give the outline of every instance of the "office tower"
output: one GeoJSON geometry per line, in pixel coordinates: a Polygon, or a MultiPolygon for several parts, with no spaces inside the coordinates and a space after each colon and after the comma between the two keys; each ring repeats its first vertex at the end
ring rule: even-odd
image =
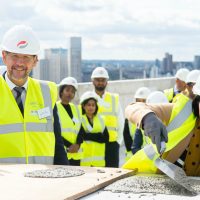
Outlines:
{"type": "Polygon", "coordinates": [[[194,69],[200,69],[200,56],[195,56],[194,59],[194,69]]]}
{"type": "Polygon", "coordinates": [[[77,79],[78,82],[80,82],[82,81],[81,64],[82,63],[81,60],[81,37],[71,37],[69,42],[69,46],[68,63],[68,72],[69,76],[71,76],[77,79]]]}
{"type": "Polygon", "coordinates": [[[58,83],[64,78],[68,76],[67,63],[68,52],[67,49],[59,48],[52,48],[50,49],[45,49],[44,52],[44,59],[40,60],[38,66],[34,70],[33,76],[36,78],[40,78],[39,79],[52,81],[58,83]]]}
{"type": "Polygon", "coordinates": [[[168,73],[172,74],[173,72],[173,58],[171,54],[167,53],[165,53],[165,57],[163,59],[161,72],[165,74],[168,73]]]}

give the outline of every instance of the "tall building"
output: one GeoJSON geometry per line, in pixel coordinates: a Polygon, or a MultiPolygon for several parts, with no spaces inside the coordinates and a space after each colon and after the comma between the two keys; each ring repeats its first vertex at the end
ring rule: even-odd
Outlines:
{"type": "Polygon", "coordinates": [[[43,59],[39,61],[39,65],[34,71],[33,76],[40,79],[52,81],[58,83],[64,78],[68,76],[68,70],[67,65],[68,53],[67,49],[59,48],[52,48],[50,49],[45,49],[44,54],[44,59],[43,59]]]}
{"type": "Polygon", "coordinates": [[[168,73],[173,74],[173,58],[171,54],[167,53],[165,53],[165,57],[163,59],[161,72],[165,74],[168,73]]]}
{"type": "Polygon", "coordinates": [[[197,56],[197,54],[194,58],[194,69],[200,69],[200,56],[197,56]]]}
{"type": "Polygon", "coordinates": [[[69,76],[71,76],[77,79],[78,82],[82,82],[81,64],[82,62],[81,41],[81,37],[71,37],[69,42],[69,46],[68,63],[68,72],[69,76]]]}

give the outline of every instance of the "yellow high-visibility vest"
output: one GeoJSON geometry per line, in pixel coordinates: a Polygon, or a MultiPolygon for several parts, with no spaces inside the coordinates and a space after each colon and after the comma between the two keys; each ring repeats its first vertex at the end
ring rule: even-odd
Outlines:
{"type": "Polygon", "coordinates": [[[169,88],[171,89],[166,89],[165,88],[164,93],[167,98],[169,102],[172,102],[174,97],[174,88],[169,88]]]}
{"type": "MultiPolygon", "coordinates": [[[[77,141],[77,137],[81,126],[81,120],[79,111],[78,106],[74,105],[73,103],[69,103],[70,105],[73,116],[73,119],[70,117],[63,106],[60,101],[58,102],[57,103],[58,113],[59,115],[61,127],[62,136],[71,143],[75,145],[77,141]]],[[[68,159],[81,160],[79,159],[83,158],[83,153],[81,145],[80,146],[79,151],[76,153],[69,153],[68,151],[67,155],[68,159]]],[[[66,150],[66,147],[65,148],[66,150]]]]}
{"type": "Polygon", "coordinates": [[[103,101],[108,105],[100,105],[98,102],[98,108],[99,106],[98,113],[104,118],[105,124],[108,130],[109,134],[109,142],[113,142],[117,141],[118,137],[118,122],[117,120],[118,116],[117,116],[119,108],[119,98],[118,94],[108,93],[110,92],[105,92],[103,101]]]}
{"type": "Polygon", "coordinates": [[[1,107],[0,112],[0,163],[26,163],[49,164],[53,164],[54,155],[55,147],[55,136],[53,130],[53,108],[56,102],[57,96],[57,87],[55,83],[50,82],[40,81],[30,78],[28,78],[28,87],[26,93],[26,98],[24,108],[24,118],[19,109],[15,99],[10,89],[2,76],[0,76],[0,88],[1,94],[0,103],[1,107]],[[38,111],[44,111],[44,107],[50,112],[45,116],[39,116],[38,111]]]}
{"type": "MultiPolygon", "coordinates": [[[[195,125],[196,119],[192,111],[192,103],[190,99],[184,95],[179,95],[179,98],[174,105],[169,122],[167,126],[168,134],[168,142],[166,145],[166,153],[172,149],[181,141],[191,132],[195,125]],[[182,122],[181,117],[185,117],[186,115],[187,119],[182,122]]],[[[128,160],[123,166],[123,168],[128,169],[135,169],[137,168],[139,172],[152,173],[156,173],[157,169],[155,165],[154,166],[154,161],[159,155],[159,154],[153,157],[155,158],[151,159],[150,159],[145,152],[143,148],[139,151],[128,160]]],[[[155,149],[155,144],[154,147],[155,149]]]]}
{"type": "MultiPolygon", "coordinates": [[[[105,165],[105,143],[100,143],[92,141],[84,141],[83,144],[83,150],[84,156],[82,160],[81,161],[81,166],[89,166],[104,167],[105,165]]],[[[97,114],[97,115],[94,116],[93,121],[93,126],[92,128],[85,114],[82,117],[82,125],[86,133],[91,133],[93,134],[101,132],[102,134],[105,128],[105,124],[104,121],[101,116],[97,114]]]]}

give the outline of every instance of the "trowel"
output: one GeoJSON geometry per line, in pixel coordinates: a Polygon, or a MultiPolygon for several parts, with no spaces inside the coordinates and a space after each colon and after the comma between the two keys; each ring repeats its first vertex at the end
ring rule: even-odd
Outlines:
{"type": "MultiPolygon", "coordinates": [[[[168,161],[163,159],[160,157],[158,157],[154,162],[155,166],[161,171],[176,182],[178,184],[182,186],[193,195],[198,195],[198,193],[192,188],[190,184],[191,180],[185,173],[185,171],[181,168],[174,164],[168,161]]],[[[156,153],[152,145],[147,145],[146,147],[149,152],[151,152],[151,156],[153,151],[154,152],[156,153]]]]}
{"type": "Polygon", "coordinates": [[[177,183],[182,186],[193,195],[198,195],[198,193],[192,188],[190,184],[191,180],[189,177],[187,177],[183,169],[172,163],[166,160],[162,159],[160,157],[156,159],[154,163],[159,170],[160,170],[177,183]]]}

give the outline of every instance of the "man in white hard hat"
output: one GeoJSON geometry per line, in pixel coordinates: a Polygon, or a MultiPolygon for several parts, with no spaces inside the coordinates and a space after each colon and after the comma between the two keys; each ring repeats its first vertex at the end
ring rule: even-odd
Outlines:
{"type": "Polygon", "coordinates": [[[106,125],[108,129],[109,135],[109,141],[106,145],[106,153],[105,157],[106,163],[106,167],[118,167],[119,165],[119,148],[122,142],[123,138],[123,131],[124,119],[122,110],[119,99],[119,95],[117,94],[111,93],[106,91],[106,87],[108,82],[109,77],[108,73],[106,69],[102,67],[98,67],[93,70],[91,77],[91,79],[93,83],[95,91],[98,96],[98,102],[99,108],[98,113],[99,113],[104,117],[106,125]]]}
{"type": "Polygon", "coordinates": [[[133,169],[137,168],[139,172],[152,173],[158,173],[155,163],[156,158],[161,157],[183,168],[183,169],[188,176],[200,176],[200,136],[199,132],[200,122],[199,117],[200,119],[200,75],[193,87],[194,98],[192,99],[182,94],[178,95],[177,99],[175,103],[157,104],[132,104],[127,107],[125,113],[127,118],[132,122],[137,124],[144,129],[144,134],[152,139],[152,143],[156,144],[157,152],[150,144],[139,151],[123,166],[124,168],[133,169]],[[161,145],[162,141],[167,143],[165,153],[161,152],[161,145]]]}
{"type": "Polygon", "coordinates": [[[1,44],[2,56],[3,61],[7,68],[7,70],[0,78],[0,88],[1,94],[0,103],[1,107],[0,112],[0,163],[11,163],[34,164],[68,164],[61,135],[60,126],[58,117],[56,104],[57,96],[57,87],[55,83],[36,80],[29,77],[31,70],[36,66],[38,59],[38,55],[40,48],[39,40],[33,31],[31,27],[23,25],[16,25],[7,31],[4,36],[1,44]]]}
{"type": "Polygon", "coordinates": [[[168,99],[168,100],[170,103],[173,102],[174,99],[176,95],[180,93],[185,91],[186,89],[186,80],[188,73],[189,75],[189,70],[185,68],[182,68],[177,71],[175,76],[176,80],[175,86],[172,88],[164,90],[164,93],[168,99]]]}

